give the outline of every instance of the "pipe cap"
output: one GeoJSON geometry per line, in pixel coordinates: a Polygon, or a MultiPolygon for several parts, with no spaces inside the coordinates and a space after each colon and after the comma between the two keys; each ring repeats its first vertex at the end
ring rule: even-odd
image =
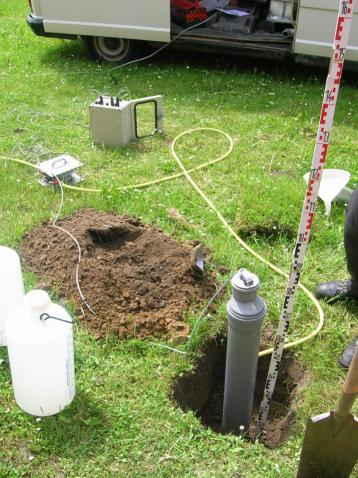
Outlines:
{"type": "Polygon", "coordinates": [[[231,281],[232,287],[240,293],[251,293],[257,291],[260,285],[260,282],[257,276],[246,269],[242,267],[237,274],[235,274],[231,281]]]}

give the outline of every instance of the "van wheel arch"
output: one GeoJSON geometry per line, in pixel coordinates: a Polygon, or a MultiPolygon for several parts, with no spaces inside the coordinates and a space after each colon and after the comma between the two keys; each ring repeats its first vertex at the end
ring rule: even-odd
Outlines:
{"type": "Polygon", "coordinates": [[[101,63],[114,63],[119,64],[128,62],[136,58],[140,55],[141,46],[141,42],[134,40],[108,37],[86,36],[83,39],[87,52],[92,59],[101,63]]]}

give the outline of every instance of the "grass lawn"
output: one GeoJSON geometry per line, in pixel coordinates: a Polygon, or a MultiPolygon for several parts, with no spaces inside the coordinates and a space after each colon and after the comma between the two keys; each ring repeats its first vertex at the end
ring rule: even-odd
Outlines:
{"type": "MultiPolygon", "coordinates": [[[[207,126],[224,130],[234,138],[236,148],[228,159],[193,176],[227,219],[255,250],[285,270],[289,269],[305,188],[302,176],[310,167],[326,72],[246,60],[167,53],[153,60],[112,72],[108,66],[98,66],[86,58],[82,43],[35,37],[24,23],[28,8],[26,2],[0,0],[0,109],[0,154],[29,160],[65,152],[78,157],[84,164],[85,187],[100,187],[101,194],[83,194],[66,191],[62,217],[84,206],[134,215],[161,228],[179,240],[200,239],[212,250],[211,266],[224,265],[232,272],[245,267],[257,273],[262,281],[261,295],[265,298],[269,311],[267,320],[276,327],[286,283],[239,247],[183,178],[147,189],[118,192],[117,187],[157,178],[179,170],[167,146],[175,136],[186,129],[207,126]],[[165,134],[114,151],[94,147],[88,135],[88,106],[99,92],[127,94],[131,98],[162,93],[165,106],[165,134]],[[189,226],[184,227],[167,215],[167,208],[175,208],[188,220],[189,226]]],[[[350,304],[324,305],[326,324],[318,338],[295,349],[297,360],[308,370],[306,384],[300,391],[292,434],[280,449],[271,451],[259,443],[253,445],[233,436],[222,436],[204,427],[193,413],[185,413],[169,399],[173,377],[193,366],[193,362],[138,340],[120,342],[112,336],[98,342],[78,323],[75,334],[77,395],[72,405],[60,415],[38,421],[22,412],[14,403],[6,350],[0,350],[0,477],[172,477],[229,478],[294,477],[307,416],[330,410],[334,406],[344,374],[337,366],[337,357],[351,338],[358,334],[357,306],[350,304]]],[[[16,248],[25,232],[36,227],[58,209],[60,198],[58,192],[40,187],[32,169],[0,161],[0,243],[16,248]]],[[[334,205],[330,221],[325,217],[322,202],[318,209],[302,281],[312,290],[321,280],[346,277],[343,242],[344,206],[334,205]]],[[[345,74],[338,105],[327,167],[348,169],[352,174],[351,187],[358,181],[358,102],[357,77],[345,74]]],[[[222,136],[198,132],[179,143],[178,153],[188,167],[218,157],[227,146],[222,136]]],[[[317,314],[311,303],[300,292],[289,335],[291,340],[307,334],[317,324],[317,314]]],[[[225,298],[211,325],[200,330],[200,341],[226,327],[225,298]]],[[[37,279],[26,272],[26,287],[31,289],[37,279]]]]}

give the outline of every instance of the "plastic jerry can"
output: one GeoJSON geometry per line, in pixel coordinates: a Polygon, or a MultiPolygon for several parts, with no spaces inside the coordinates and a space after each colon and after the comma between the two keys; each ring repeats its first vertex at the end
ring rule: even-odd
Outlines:
{"type": "Polygon", "coordinates": [[[5,328],[6,322],[13,309],[22,304],[24,297],[24,291],[22,275],[19,256],[14,250],[4,246],[0,246],[0,346],[6,346],[6,341],[5,328]]]}
{"type": "Polygon", "coordinates": [[[46,292],[38,290],[30,291],[25,297],[23,305],[15,309],[6,324],[6,333],[10,366],[15,399],[20,408],[31,415],[40,416],[47,416],[57,414],[72,402],[75,394],[75,385],[72,318],[64,308],[51,302],[50,298],[46,292]]]}

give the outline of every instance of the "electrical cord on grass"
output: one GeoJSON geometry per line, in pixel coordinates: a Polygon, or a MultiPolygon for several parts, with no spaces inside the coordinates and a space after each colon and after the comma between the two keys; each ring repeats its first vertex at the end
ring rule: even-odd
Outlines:
{"type": "Polygon", "coordinates": [[[231,275],[217,290],[208,302],[198,318],[195,323],[192,331],[189,336],[189,339],[187,344],[186,351],[181,350],[161,343],[150,342],[147,344],[169,350],[184,356],[189,355],[191,351],[191,346],[197,330],[199,326],[202,321],[206,316],[211,306],[226,288],[230,280],[232,279],[233,275],[231,275]]]}
{"type": "MultiPolygon", "coordinates": [[[[201,197],[208,206],[216,215],[219,220],[227,231],[247,252],[276,273],[286,278],[290,277],[286,272],[267,260],[253,249],[242,239],[238,235],[230,225],[214,204],[204,193],[193,179],[190,174],[191,173],[210,166],[227,158],[232,151],[234,143],[232,139],[227,133],[215,128],[207,128],[203,127],[185,131],[176,136],[173,141],[170,148],[171,153],[182,172],[155,180],[133,185],[126,186],[122,188],[117,189],[127,191],[134,189],[142,189],[156,184],[160,184],[180,177],[185,176],[193,188],[201,197]],[[194,168],[186,169],[175,150],[176,145],[179,140],[185,136],[200,131],[207,131],[220,133],[228,139],[229,143],[229,147],[227,151],[218,158],[207,162],[194,168]]],[[[321,330],[324,324],[324,313],[322,308],[318,301],[310,291],[300,282],[298,286],[318,310],[319,322],[315,329],[307,335],[301,338],[285,344],[283,348],[288,349],[297,346],[314,338],[321,330]]],[[[99,193],[102,189],[81,188],[64,184],[63,188],[80,192],[99,193]]],[[[6,160],[21,164],[37,169],[34,164],[15,158],[9,158],[0,156],[0,160],[6,160]]],[[[259,352],[259,357],[269,355],[274,351],[273,347],[259,352]]],[[[155,344],[184,355],[188,352],[178,350],[162,344],[155,344]]],[[[202,313],[194,327],[196,330],[204,316],[202,313]]],[[[191,334],[190,341],[190,346],[193,339],[193,334],[191,334]]]]}
{"type": "Polygon", "coordinates": [[[58,211],[55,216],[52,223],[52,227],[66,234],[73,240],[77,247],[78,251],[78,258],[76,266],[75,278],[77,289],[79,293],[81,299],[88,310],[94,315],[96,314],[92,307],[89,305],[84,296],[80,286],[79,273],[80,266],[82,254],[81,247],[78,241],[74,235],[64,228],[56,224],[62,210],[64,202],[64,192],[63,188],[62,183],[56,175],[55,178],[57,180],[61,193],[61,198],[60,205],[58,211]]]}
{"type": "MultiPolygon", "coordinates": [[[[123,63],[107,71],[111,72],[123,68],[132,64],[142,62],[155,56],[173,43],[185,33],[188,31],[195,29],[208,22],[217,16],[219,13],[218,11],[206,19],[181,31],[181,32],[168,42],[147,56],[124,63],[123,63]]],[[[16,121],[23,125],[29,124],[34,125],[36,120],[42,117],[51,118],[55,118],[58,116],[50,113],[44,113],[40,111],[31,111],[27,110],[27,113],[30,114],[30,118],[28,122],[26,122],[20,117],[23,112],[23,108],[18,107],[13,109],[4,116],[3,121],[17,112],[16,121]]],[[[84,102],[77,115],[76,118],[64,126],[59,127],[46,125],[46,133],[49,129],[60,130],[66,130],[71,126],[78,125],[88,127],[79,121],[81,115],[87,103],[88,102],[84,102]]],[[[117,97],[121,96],[121,99],[125,99],[129,96],[129,92],[127,88],[123,88],[117,92],[117,97]]],[[[161,182],[160,180],[136,185],[132,188],[138,188],[150,186],[161,182]]],[[[102,191],[99,189],[94,189],[82,188],[82,191],[96,193],[102,191]]],[[[11,155],[19,145],[22,152],[22,147],[29,148],[17,142],[12,148],[11,155]]],[[[99,96],[108,94],[104,92],[101,93],[94,89],[90,90],[99,96]]],[[[174,179],[183,175],[180,172],[179,175],[173,175],[167,178],[166,180],[174,179]]],[[[76,188],[68,186],[68,189],[76,190],[76,188]]],[[[21,164],[21,159],[17,161],[21,164]]],[[[36,138],[31,142],[34,143],[36,138]]],[[[205,168],[205,165],[200,166],[205,168]]],[[[41,131],[44,132],[45,128],[41,131]]],[[[82,74],[83,72],[77,72],[82,74]]]]}
{"type": "MultiPolygon", "coordinates": [[[[248,252],[255,258],[278,274],[288,279],[289,275],[284,271],[264,258],[253,249],[244,241],[242,240],[230,225],[211,200],[207,197],[190,175],[190,172],[186,169],[175,150],[175,146],[179,139],[192,132],[200,130],[202,128],[198,128],[193,130],[183,132],[175,137],[170,148],[172,155],[181,169],[186,178],[194,189],[201,197],[216,215],[222,224],[232,237],[248,252]]],[[[324,313],[322,308],[318,301],[310,291],[299,281],[298,286],[312,302],[315,306],[319,315],[319,323],[315,329],[311,333],[304,337],[285,344],[283,348],[288,349],[303,343],[315,337],[321,330],[324,324],[324,313]]],[[[274,349],[270,348],[259,353],[260,357],[271,354],[274,349]]]]}
{"type": "MultiPolygon", "coordinates": [[[[238,236],[213,203],[204,193],[195,182],[190,175],[190,173],[201,170],[226,159],[232,152],[234,145],[232,138],[225,132],[215,128],[197,128],[180,133],[173,141],[171,147],[171,152],[181,170],[181,172],[150,181],[117,188],[120,191],[127,191],[135,189],[141,189],[176,179],[185,176],[191,185],[207,204],[215,213],[222,224],[232,237],[245,249],[258,260],[280,275],[288,279],[288,274],[262,257],[238,236]],[[186,169],[175,151],[175,145],[178,140],[185,135],[199,131],[211,131],[221,134],[226,137],[229,143],[229,148],[224,154],[217,158],[190,169],[186,169]]],[[[95,315],[96,315],[91,307],[86,301],[81,290],[79,282],[79,270],[81,259],[81,248],[76,238],[68,231],[55,224],[59,216],[63,206],[64,192],[64,188],[73,191],[91,193],[99,193],[103,190],[96,188],[85,188],[64,184],[57,178],[61,191],[61,204],[58,212],[53,222],[53,227],[67,234],[75,242],[78,249],[79,256],[76,268],[76,283],[78,291],[82,300],[88,309],[95,315]]],[[[193,339],[201,322],[206,315],[211,305],[226,287],[231,277],[219,288],[209,301],[197,320],[190,335],[186,352],[163,344],[150,343],[152,344],[173,351],[182,355],[186,355],[190,352],[193,339]]],[[[285,344],[284,349],[290,348],[310,340],[318,334],[324,325],[324,313],[319,303],[313,295],[306,287],[299,283],[298,285],[313,303],[317,309],[319,314],[319,324],[310,334],[300,339],[285,344]]],[[[159,48],[147,56],[124,63],[108,70],[109,73],[127,66],[147,60],[153,57],[162,51],[178,39],[185,33],[198,27],[212,19],[220,13],[217,12],[198,24],[193,25],[183,30],[170,41],[159,48]]],[[[37,170],[37,166],[30,162],[14,158],[0,157],[1,160],[7,160],[32,167],[37,170]]],[[[273,348],[259,352],[259,356],[269,355],[273,352],[273,348]]],[[[78,120],[79,116],[72,124],[79,124],[78,120]]],[[[42,113],[36,112],[36,117],[39,117],[42,113]]],[[[78,72],[79,75],[84,72],[78,72]]]]}
{"type": "MultiPolygon", "coordinates": [[[[111,72],[122,68],[139,62],[144,61],[153,57],[165,49],[178,39],[185,33],[196,28],[197,28],[215,18],[220,12],[216,12],[204,20],[183,30],[168,42],[163,45],[159,48],[150,54],[141,58],[132,60],[109,69],[108,72],[111,73],[111,72]]],[[[77,70],[72,72],[61,72],[62,75],[83,75],[89,73],[86,71],[77,70]]],[[[31,73],[31,78],[38,76],[42,77],[49,76],[53,76],[53,72],[43,72],[39,73],[31,73]]],[[[0,73],[0,77],[3,76],[8,76],[8,74],[0,73]]]]}
{"type": "Polygon", "coordinates": [[[178,39],[185,33],[198,27],[208,22],[217,16],[221,12],[217,12],[210,16],[206,19],[202,21],[183,30],[177,35],[167,43],[166,43],[161,47],[150,54],[144,57],[130,61],[112,68],[108,71],[111,72],[120,69],[126,66],[150,59],[165,49],[178,39]]]}

